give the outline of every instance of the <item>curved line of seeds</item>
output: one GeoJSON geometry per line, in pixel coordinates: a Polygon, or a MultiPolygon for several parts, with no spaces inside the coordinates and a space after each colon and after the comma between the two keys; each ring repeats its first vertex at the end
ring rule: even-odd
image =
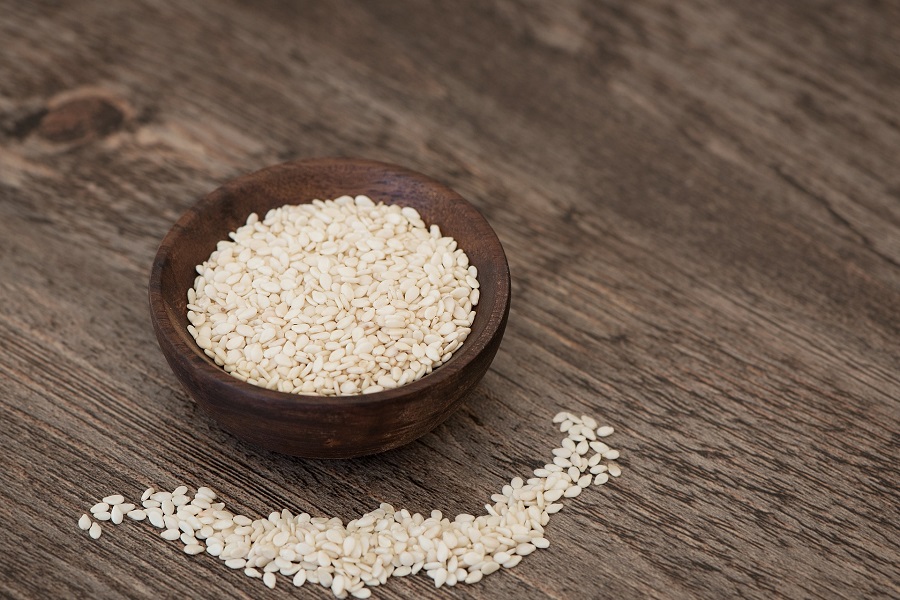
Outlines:
{"type": "Polygon", "coordinates": [[[616,461],[620,453],[599,440],[613,434],[612,426],[599,426],[593,418],[560,411],[553,419],[567,435],[553,452],[552,462],[534,470],[534,477],[524,481],[517,476],[485,505],[486,515],[459,514],[452,522],[436,510],[428,517],[386,504],[345,525],[337,518],[312,517],[306,513],[295,515],[287,510],[271,513],[267,519],[254,519],[228,511],[209,487],[199,487],[192,498],[184,485],[169,492],[148,488],[141,497],[143,509],[126,502],[122,494],[108,495],[90,509],[91,516],[83,514],[77,524],[95,540],[101,536],[100,520],[120,525],[126,517],[136,521],[146,521],[162,531],[160,538],[181,542],[187,555],[204,553],[220,558],[230,569],[242,569],[247,576],[261,579],[271,589],[277,584],[276,573],[290,577],[296,587],[310,581],[329,588],[337,598],[369,598],[372,586],[383,585],[390,576],[401,577],[424,571],[437,587],[476,582],[502,568],[514,568],[526,555],[550,545],[543,532],[551,516],[562,509],[561,499],[577,497],[589,484],[601,485],[622,473],[616,461]]]}

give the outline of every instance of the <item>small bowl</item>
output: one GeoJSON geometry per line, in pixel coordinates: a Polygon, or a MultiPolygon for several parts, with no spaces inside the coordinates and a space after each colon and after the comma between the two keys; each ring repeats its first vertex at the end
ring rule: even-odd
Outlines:
{"type": "Polygon", "coordinates": [[[209,194],[181,217],[161,243],[152,268],[149,286],[151,317],[160,348],[182,386],[222,427],[248,442],[285,454],[314,458],[347,458],[382,452],[409,443],[435,428],[457,409],[468,392],[481,380],[497,352],[507,321],[510,302],[510,278],[507,260],[497,235],[476,208],[451,189],[423,175],[394,165],[359,159],[324,158],[289,162],[239,177],[209,194]],[[262,216],[270,209],[284,205],[365,193],[376,202],[415,207],[427,225],[438,224],[443,234],[453,236],[479,271],[480,297],[470,335],[449,361],[421,379],[398,388],[362,395],[331,397],[285,393],[254,386],[230,376],[203,353],[187,330],[187,290],[194,285],[195,267],[207,259],[221,239],[245,223],[252,211],[262,216]]]}

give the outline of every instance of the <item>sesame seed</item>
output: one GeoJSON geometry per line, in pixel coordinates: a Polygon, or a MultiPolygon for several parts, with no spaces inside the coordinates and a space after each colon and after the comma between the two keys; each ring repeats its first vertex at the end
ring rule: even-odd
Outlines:
{"type": "Polygon", "coordinates": [[[109,504],[105,502],[101,502],[93,505],[90,510],[91,513],[94,514],[101,512],[109,512],[110,508],[109,504]]]}
{"type": "Polygon", "coordinates": [[[78,525],[80,529],[86,531],[90,529],[92,523],[90,518],[87,514],[83,514],[78,521],[78,525]]]}
{"type": "Polygon", "coordinates": [[[598,441],[590,442],[590,446],[592,450],[593,450],[597,453],[602,454],[609,451],[611,449],[605,443],[598,441]]]}
{"type": "Polygon", "coordinates": [[[268,572],[263,575],[263,581],[265,585],[271,589],[274,589],[276,585],[276,575],[272,572],[268,572]]]}
{"type": "Polygon", "coordinates": [[[182,533],[177,529],[168,529],[164,531],[159,535],[164,539],[170,541],[174,541],[179,539],[182,533]]]}
{"type": "Polygon", "coordinates": [[[187,544],[184,548],[184,552],[189,555],[194,555],[202,553],[204,549],[202,545],[196,543],[187,544]]]}
{"type": "Polygon", "coordinates": [[[574,485],[569,487],[564,491],[563,496],[567,498],[573,498],[578,496],[581,492],[582,488],[578,485],[574,485]]]}
{"type": "Polygon", "coordinates": [[[101,527],[98,523],[94,522],[89,529],[89,534],[92,539],[99,539],[102,533],[101,527]]]}
{"type": "Polygon", "coordinates": [[[112,523],[117,525],[122,523],[124,516],[120,504],[116,504],[112,509],[110,515],[110,519],[112,523]]]}
{"type": "Polygon", "coordinates": [[[161,510],[157,508],[156,509],[150,508],[152,509],[147,509],[146,514],[148,519],[153,526],[157,528],[161,528],[165,527],[163,516],[161,510]]]}

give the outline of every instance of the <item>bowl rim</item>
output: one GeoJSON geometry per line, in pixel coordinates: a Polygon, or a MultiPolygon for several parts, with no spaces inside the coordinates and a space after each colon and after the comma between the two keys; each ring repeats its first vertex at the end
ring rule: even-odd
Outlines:
{"type": "MultiPolygon", "coordinates": [[[[318,157],[288,161],[241,175],[225,182],[186,210],[162,239],[153,261],[148,288],[151,319],[158,338],[163,335],[173,351],[186,359],[199,384],[208,383],[215,387],[223,386],[236,390],[243,396],[253,396],[253,405],[273,408],[300,407],[304,409],[341,407],[348,408],[390,403],[403,400],[446,382],[481,355],[498,333],[504,329],[510,307],[511,283],[508,261],[498,236],[482,214],[474,205],[448,186],[423,174],[398,165],[362,158],[334,157],[318,157]],[[173,250],[203,214],[229,195],[239,193],[244,186],[257,185],[266,177],[282,171],[300,168],[309,169],[327,165],[332,166],[337,162],[349,167],[380,170],[424,184],[444,197],[456,202],[466,212],[472,227],[480,230],[479,239],[498,250],[502,260],[497,269],[496,293],[490,307],[479,302],[476,319],[481,311],[489,310],[487,325],[478,337],[470,336],[446,363],[416,381],[397,387],[367,394],[331,396],[302,394],[274,390],[253,385],[234,377],[212,361],[201,349],[187,330],[169,318],[167,302],[164,298],[162,276],[173,250]]],[[[222,396],[221,401],[230,404],[234,400],[222,396]]]]}

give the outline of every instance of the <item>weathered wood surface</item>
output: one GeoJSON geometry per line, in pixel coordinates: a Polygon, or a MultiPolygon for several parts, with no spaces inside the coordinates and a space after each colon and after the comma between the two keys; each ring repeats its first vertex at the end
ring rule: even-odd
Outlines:
{"type": "Polygon", "coordinates": [[[391,581],[374,596],[445,598],[867,598],[900,596],[900,342],[900,8],[896,2],[567,2],[367,3],[211,2],[2,2],[0,6],[0,474],[0,595],[11,598],[330,597],[323,589],[281,584],[274,592],[207,557],[189,558],[136,523],[111,529],[96,543],[77,530],[75,520],[94,500],[114,490],[136,495],[148,484],[213,485],[235,507],[256,515],[282,506],[350,519],[383,500],[415,510],[475,511],[508,479],[538,465],[558,436],[548,422],[559,407],[599,414],[615,426],[625,472],[620,479],[572,500],[547,528],[552,547],[477,585],[436,591],[424,576],[391,581]],[[505,340],[488,376],[456,416],[420,441],[385,455],[343,462],[305,461],[259,451],[222,432],[186,398],[160,355],[149,324],[145,284],[157,244],[177,217],[203,194],[236,175],[293,157],[362,156],[403,164],[444,181],[477,204],[496,229],[510,258],[514,303],[505,340]]]}

